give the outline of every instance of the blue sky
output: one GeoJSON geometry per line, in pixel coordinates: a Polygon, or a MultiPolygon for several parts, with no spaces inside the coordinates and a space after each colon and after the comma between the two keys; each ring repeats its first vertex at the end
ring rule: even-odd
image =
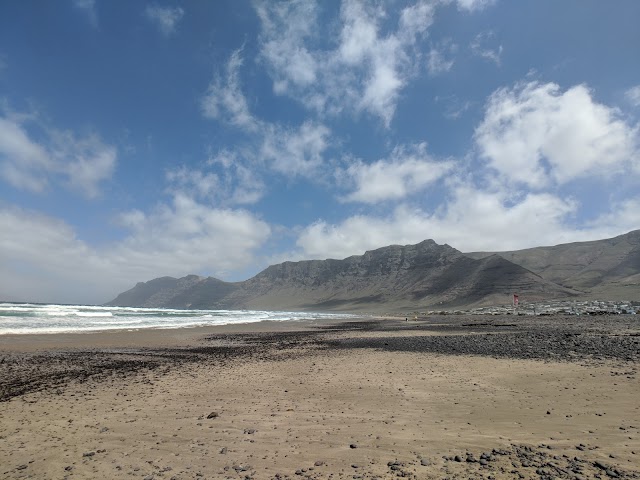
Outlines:
{"type": "Polygon", "coordinates": [[[315,258],[341,258],[391,244],[411,244],[430,238],[465,251],[513,249],[603,238],[640,228],[640,1],[539,0],[291,1],[142,2],[70,0],[0,2],[0,297],[12,300],[103,303],[136,283],[160,276],[207,275],[233,281],[250,277],[273,262],[315,258]]]}

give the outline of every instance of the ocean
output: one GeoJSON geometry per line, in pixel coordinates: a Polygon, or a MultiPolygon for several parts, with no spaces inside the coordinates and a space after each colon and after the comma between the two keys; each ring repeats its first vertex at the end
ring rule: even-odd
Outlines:
{"type": "Polygon", "coordinates": [[[289,321],[311,319],[317,320],[350,317],[350,315],[340,314],[300,312],[268,311],[234,310],[191,310],[148,308],[45,304],[13,303],[0,303],[0,335],[11,334],[32,334],[81,333],[112,330],[133,330],[153,328],[175,328],[250,323],[265,321],[289,321]]]}

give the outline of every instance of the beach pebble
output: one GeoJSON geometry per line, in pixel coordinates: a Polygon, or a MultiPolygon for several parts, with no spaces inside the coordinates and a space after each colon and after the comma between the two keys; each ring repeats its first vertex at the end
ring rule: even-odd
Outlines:
{"type": "Polygon", "coordinates": [[[428,459],[423,458],[420,462],[422,466],[427,466],[431,465],[431,463],[428,459]]]}
{"type": "Polygon", "coordinates": [[[357,448],[358,447],[357,444],[350,444],[350,448],[353,449],[357,448]]]}
{"type": "Polygon", "coordinates": [[[91,451],[83,453],[83,457],[91,457],[95,455],[95,452],[94,451],[91,451]]]}
{"type": "Polygon", "coordinates": [[[246,434],[254,434],[256,431],[256,429],[250,428],[249,429],[245,429],[244,432],[246,434]]]}
{"type": "Polygon", "coordinates": [[[319,460],[314,463],[314,466],[319,467],[317,466],[322,466],[326,463],[323,461],[319,460]]]}
{"type": "Polygon", "coordinates": [[[458,462],[462,462],[463,461],[461,456],[459,455],[455,455],[454,460],[454,461],[458,462]]]}
{"type": "Polygon", "coordinates": [[[209,414],[208,414],[206,418],[209,419],[217,418],[219,415],[219,413],[214,411],[209,414]]]}

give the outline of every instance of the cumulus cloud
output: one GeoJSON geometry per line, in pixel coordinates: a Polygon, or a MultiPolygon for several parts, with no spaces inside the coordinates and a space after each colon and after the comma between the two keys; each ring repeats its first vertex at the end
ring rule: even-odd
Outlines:
{"type": "Polygon", "coordinates": [[[202,168],[191,168],[183,166],[167,171],[166,178],[168,185],[167,192],[174,194],[188,191],[196,199],[218,205],[240,205],[253,204],[259,201],[265,193],[266,187],[254,169],[250,168],[237,152],[223,150],[212,156],[202,168]]]}
{"type": "Polygon", "coordinates": [[[640,84],[629,89],[625,92],[625,95],[627,99],[632,105],[636,107],[640,107],[640,84]]]}
{"type": "Polygon", "coordinates": [[[233,271],[248,265],[252,258],[251,252],[259,247],[270,235],[270,226],[249,212],[241,209],[215,208],[201,203],[185,192],[175,192],[171,204],[162,204],[149,213],[134,211],[124,215],[123,220],[133,233],[126,239],[113,247],[109,253],[115,253],[126,258],[135,265],[159,271],[152,264],[162,257],[165,271],[189,272],[207,270],[223,276],[229,271],[233,271]]]}
{"type": "Polygon", "coordinates": [[[355,163],[346,169],[356,188],[346,199],[370,203],[386,198],[402,200],[390,214],[369,213],[352,215],[334,224],[321,219],[300,229],[294,254],[298,258],[341,258],[391,244],[413,244],[430,237],[439,243],[447,243],[463,251],[500,251],[611,237],[636,229],[640,223],[640,200],[636,195],[611,203],[604,213],[590,215],[579,199],[569,193],[559,194],[556,187],[586,175],[596,178],[622,172],[638,173],[639,152],[638,126],[629,125],[617,110],[595,101],[587,87],[579,85],[564,91],[557,85],[532,82],[498,90],[488,100],[484,118],[475,131],[476,150],[485,161],[467,177],[449,174],[448,165],[431,177],[425,165],[433,161],[427,156],[414,155],[420,162],[404,154],[370,164],[355,163]],[[403,196],[420,187],[420,173],[425,173],[424,186],[440,175],[448,192],[444,199],[428,209],[407,203],[403,196]]]}
{"type": "Polygon", "coordinates": [[[208,165],[217,165],[221,166],[223,170],[222,177],[222,194],[231,204],[253,204],[259,201],[264,195],[266,190],[266,186],[256,170],[255,166],[250,163],[236,151],[222,150],[208,160],[208,165]]]}
{"type": "Polygon", "coordinates": [[[395,148],[388,159],[382,159],[368,165],[359,161],[338,172],[338,176],[347,176],[355,186],[355,190],[344,197],[344,201],[370,203],[376,203],[388,200],[397,200],[422,190],[448,173],[453,167],[452,162],[439,162],[432,159],[426,152],[426,144],[422,143],[414,146],[395,148]]]}
{"type": "Polygon", "coordinates": [[[339,114],[345,109],[356,113],[365,111],[381,119],[387,127],[391,123],[401,91],[418,68],[419,51],[414,47],[433,21],[435,7],[431,2],[419,1],[399,11],[396,29],[387,34],[382,34],[382,25],[391,14],[381,5],[353,0],[343,2],[340,13],[340,31],[338,44],[322,48],[318,44],[317,7],[312,2],[259,3],[256,8],[262,25],[261,44],[261,56],[267,65],[274,82],[274,91],[300,100],[308,108],[322,113],[339,114]]]}
{"type": "Polygon", "coordinates": [[[111,177],[115,169],[117,160],[117,151],[115,147],[103,143],[98,136],[94,134],[81,138],[69,131],[61,131],[51,128],[45,128],[46,142],[36,142],[28,132],[24,120],[18,116],[0,116],[0,178],[17,188],[37,193],[43,192],[54,182],[61,182],[90,198],[98,196],[100,184],[111,177]]]}
{"type": "Polygon", "coordinates": [[[632,199],[613,206],[610,212],[581,225],[572,224],[571,220],[578,207],[576,201],[545,193],[530,193],[514,199],[505,191],[484,191],[469,185],[460,185],[453,189],[451,201],[432,212],[402,204],[387,216],[365,215],[353,215],[338,223],[332,224],[320,220],[302,229],[298,236],[296,244],[298,250],[290,255],[296,258],[345,258],[351,255],[358,255],[368,250],[394,244],[414,244],[426,239],[432,239],[441,244],[446,243],[462,251],[502,251],[579,241],[592,240],[615,236],[638,228],[640,199],[632,199]]]}
{"type": "Polygon", "coordinates": [[[184,15],[184,10],[180,7],[165,7],[158,5],[148,5],[145,11],[145,15],[149,21],[151,21],[160,31],[164,36],[169,36],[175,33],[178,24],[184,15]]]}
{"type": "Polygon", "coordinates": [[[601,175],[606,177],[632,169],[637,169],[640,158],[640,140],[638,127],[627,124],[618,110],[596,102],[585,85],[575,86],[563,92],[558,85],[553,83],[543,84],[532,82],[514,87],[500,89],[492,94],[488,101],[484,119],[475,132],[475,139],[481,155],[488,160],[490,166],[506,178],[536,188],[543,188],[553,183],[562,184],[585,175],[601,175]]]}
{"type": "Polygon", "coordinates": [[[401,204],[389,216],[361,215],[352,216],[337,224],[329,224],[323,221],[319,221],[303,229],[298,238],[297,245],[303,257],[324,258],[331,256],[344,257],[391,244],[414,244],[426,239],[433,239],[440,244],[447,243],[462,251],[483,250],[492,251],[528,247],[548,242],[569,241],[578,237],[571,229],[565,228],[563,222],[577,208],[574,202],[548,194],[529,194],[515,200],[503,191],[487,192],[468,185],[459,185],[452,190],[450,202],[431,212],[401,204]],[[530,235],[531,230],[538,232],[535,239],[530,235]]]}
{"type": "Polygon", "coordinates": [[[169,191],[173,190],[180,191],[184,190],[193,192],[194,196],[203,199],[213,198],[220,191],[220,182],[219,178],[216,174],[209,172],[203,172],[199,170],[191,169],[184,166],[167,171],[166,178],[170,186],[169,191]]]}
{"type": "Polygon", "coordinates": [[[222,119],[227,120],[237,127],[244,128],[250,131],[255,131],[259,126],[258,122],[251,114],[245,97],[242,91],[239,75],[243,62],[241,54],[242,48],[233,52],[226,66],[225,76],[216,75],[208,88],[207,92],[201,100],[202,111],[205,117],[209,118],[222,119]]]}
{"type": "Polygon", "coordinates": [[[0,174],[4,180],[17,188],[29,190],[33,192],[42,192],[48,184],[48,174],[55,169],[54,162],[46,149],[31,139],[21,124],[13,119],[0,117],[0,174]]]}
{"type": "Polygon", "coordinates": [[[270,235],[270,227],[251,213],[240,209],[211,208],[184,194],[175,193],[171,203],[158,205],[151,213],[135,210],[122,214],[119,219],[121,225],[130,232],[126,238],[100,248],[92,247],[78,237],[73,227],[63,221],[27,210],[0,208],[0,221],[3,226],[3,233],[0,237],[0,250],[7,261],[0,262],[0,293],[23,300],[100,303],[110,300],[118,293],[133,286],[139,281],[166,275],[181,276],[192,273],[202,273],[225,277],[227,273],[251,264],[255,252],[270,235]]]}
{"type": "MultiPolygon", "coordinates": [[[[249,134],[246,146],[238,148],[242,152],[243,162],[239,162],[240,155],[236,152],[224,151],[210,162],[224,166],[230,175],[229,167],[233,167],[235,177],[243,182],[246,187],[236,189],[234,195],[240,203],[253,203],[263,196],[264,185],[245,164],[248,159],[252,168],[265,167],[280,174],[291,177],[301,176],[308,177],[317,174],[324,161],[323,155],[328,146],[328,139],[331,132],[325,125],[310,120],[294,127],[265,121],[255,118],[251,113],[240,86],[239,71],[242,64],[241,50],[237,50],[231,56],[226,68],[226,77],[216,76],[201,101],[202,112],[205,117],[228,122],[249,134]]],[[[281,4],[283,8],[289,4],[281,4]]]]}
{"type": "Polygon", "coordinates": [[[292,86],[304,87],[314,83],[316,79],[317,64],[316,59],[304,44],[306,39],[314,37],[317,33],[317,22],[318,8],[314,2],[298,0],[289,2],[256,2],[255,7],[263,28],[263,42],[261,46],[261,54],[269,66],[274,80],[274,92],[279,93],[284,93],[292,86]]]}
{"type": "Polygon", "coordinates": [[[330,130],[324,125],[309,121],[296,128],[287,128],[271,124],[266,131],[260,151],[260,157],[270,165],[273,170],[291,176],[298,176],[309,177],[315,175],[323,164],[323,153],[327,149],[330,130]]]}

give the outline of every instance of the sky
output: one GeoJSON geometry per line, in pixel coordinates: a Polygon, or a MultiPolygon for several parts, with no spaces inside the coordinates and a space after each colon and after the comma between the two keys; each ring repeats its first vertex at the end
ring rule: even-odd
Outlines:
{"type": "Polygon", "coordinates": [[[0,2],[0,299],[65,303],[105,303],[137,283],[161,276],[204,275],[231,281],[245,280],[271,264],[289,260],[342,258],[392,244],[414,244],[429,238],[464,251],[497,251],[613,237],[640,227],[640,1],[552,0],[225,1],[143,2],[94,0],[0,2]]]}

